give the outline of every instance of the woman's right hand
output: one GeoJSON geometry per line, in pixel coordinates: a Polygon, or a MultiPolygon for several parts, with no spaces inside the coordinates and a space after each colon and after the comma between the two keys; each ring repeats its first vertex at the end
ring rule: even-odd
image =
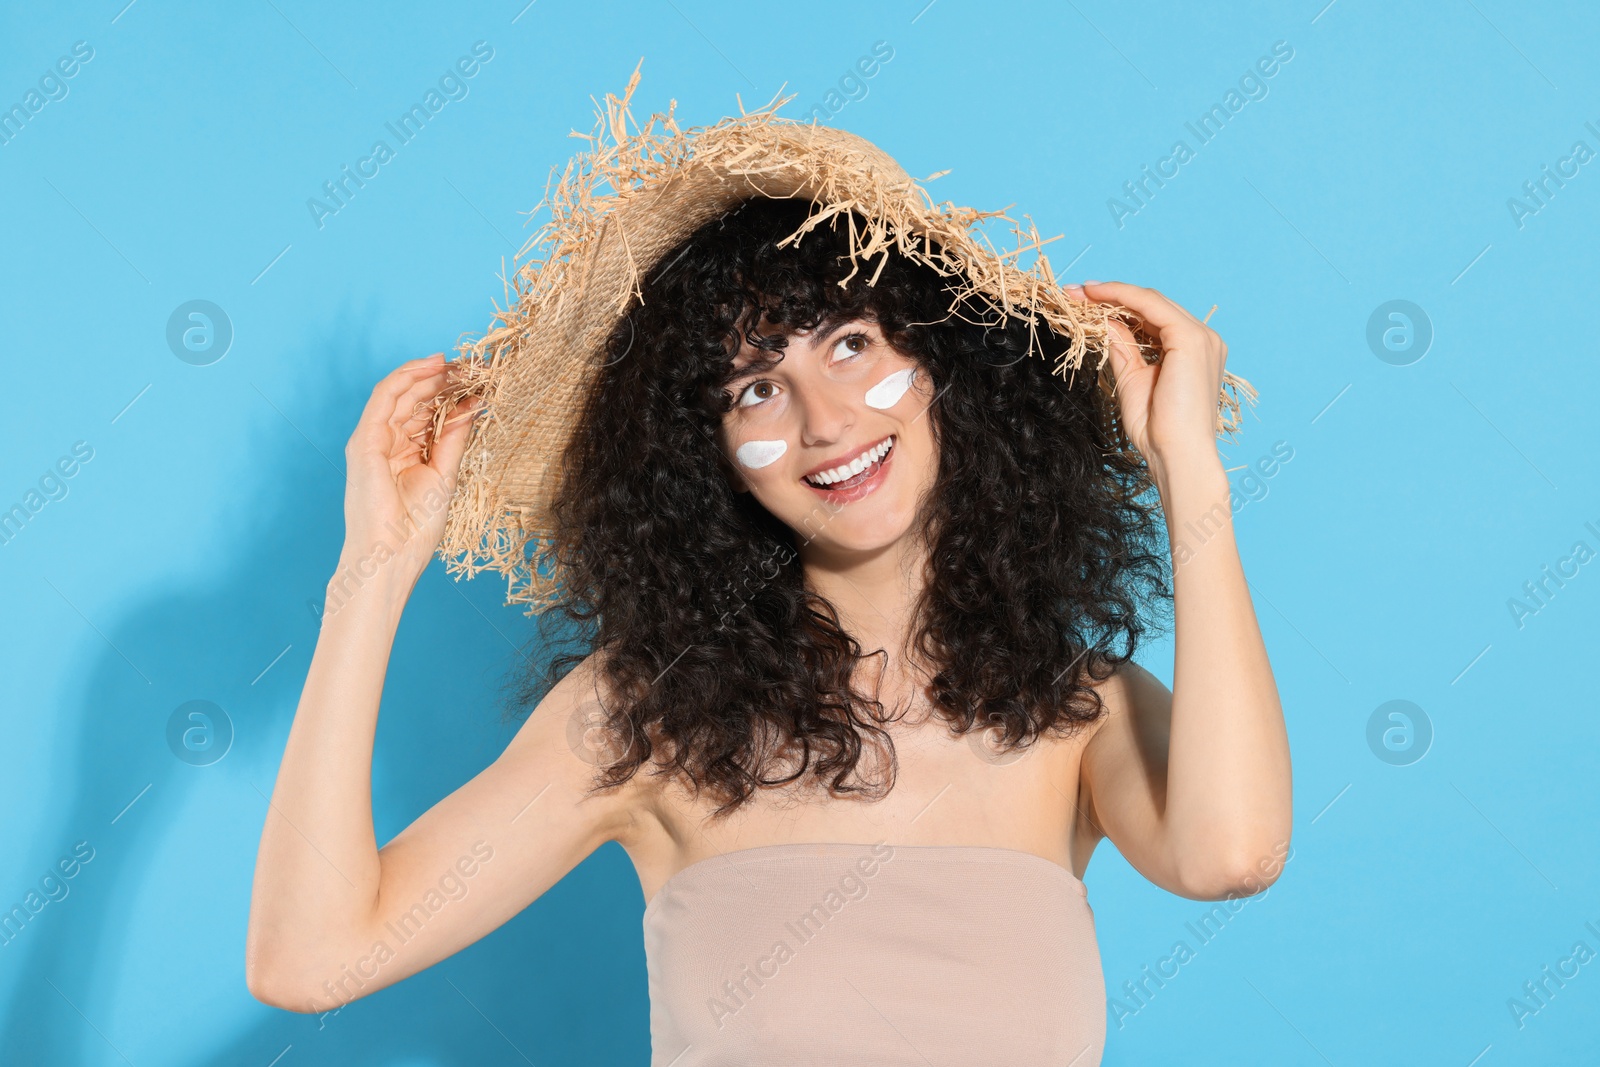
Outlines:
{"type": "Polygon", "coordinates": [[[412,581],[421,575],[443,535],[446,515],[473,418],[482,408],[482,399],[471,395],[449,413],[443,431],[433,440],[430,409],[418,406],[438,395],[449,382],[450,366],[441,352],[400,365],[377,384],[346,447],[345,562],[369,561],[386,567],[391,558],[405,568],[401,573],[412,581]],[[425,445],[430,459],[421,461],[425,445]]]}

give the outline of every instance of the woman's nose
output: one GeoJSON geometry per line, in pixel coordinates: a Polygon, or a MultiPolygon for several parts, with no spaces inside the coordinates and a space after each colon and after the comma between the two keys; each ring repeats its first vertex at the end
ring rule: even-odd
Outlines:
{"type": "Polygon", "coordinates": [[[856,418],[855,403],[861,398],[850,395],[847,387],[837,383],[816,382],[810,385],[798,399],[802,417],[801,436],[806,445],[826,445],[843,439],[853,427],[856,418]]]}

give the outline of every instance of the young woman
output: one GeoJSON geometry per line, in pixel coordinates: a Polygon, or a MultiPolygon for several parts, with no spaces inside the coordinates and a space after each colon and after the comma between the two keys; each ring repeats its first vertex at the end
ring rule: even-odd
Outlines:
{"type": "MultiPolygon", "coordinates": [[[[1195,900],[1261,892],[1280,872],[1290,835],[1290,767],[1283,717],[1232,535],[1229,486],[1213,436],[1226,347],[1215,333],[1157,291],[1088,281],[1072,297],[1130,307],[1159,335],[1161,363],[1148,364],[1120,325],[1111,349],[1122,425],[1137,455],[1110,447],[1095,417],[1096,375],[1061,376],[1029,350],[1029,326],[951,314],[948,282],[926,266],[892,254],[874,281],[849,271],[844,221],[777,249],[808,215],[805,201],[754,197],[670,250],[616,327],[565,455],[554,539],[568,574],[562,602],[583,643],[523,691],[533,711],[501,757],[379,849],[370,814],[370,758],[386,659],[407,595],[438,545],[471,420],[449,423],[421,461],[417,407],[446,388],[452,367],[438,355],[403,364],[376,386],[349,444],[344,571],[387,537],[390,554],[326,616],[265,822],[252,904],[247,975],[257,998],[293,1011],[322,1011],[400,980],[467,946],[518,913],[603,843],[617,840],[635,863],[644,894],[654,1064],[1099,1063],[1107,1002],[1082,873],[1102,837],[1154,884],[1195,900]],[[1131,660],[1151,609],[1170,597],[1177,636],[1173,693],[1131,660]],[[450,872],[471,872],[471,894],[434,912],[418,905],[450,872]]],[[[1047,357],[1067,343],[1045,331],[1047,357]]]]}

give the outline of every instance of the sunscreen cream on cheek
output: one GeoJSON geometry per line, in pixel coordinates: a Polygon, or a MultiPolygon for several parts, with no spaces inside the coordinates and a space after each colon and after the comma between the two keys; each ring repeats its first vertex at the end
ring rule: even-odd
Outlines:
{"type": "Polygon", "coordinates": [[[908,368],[892,373],[867,390],[865,397],[865,403],[874,409],[885,410],[897,404],[909,389],[916,372],[916,368],[908,368]]]}
{"type": "Polygon", "coordinates": [[[750,469],[759,469],[771,464],[783,455],[788,448],[785,440],[758,440],[742,443],[735,452],[740,465],[750,469]]]}

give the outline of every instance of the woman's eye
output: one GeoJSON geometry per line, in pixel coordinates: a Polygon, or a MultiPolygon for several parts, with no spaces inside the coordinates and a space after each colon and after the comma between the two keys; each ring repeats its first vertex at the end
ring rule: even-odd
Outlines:
{"type": "Polygon", "coordinates": [[[835,362],[846,360],[865,352],[870,345],[870,340],[866,334],[857,332],[846,335],[837,342],[834,350],[835,362]]]}
{"type": "Polygon", "coordinates": [[[762,380],[751,383],[740,395],[737,405],[746,407],[761,403],[775,395],[776,387],[772,381],[762,380]]]}

